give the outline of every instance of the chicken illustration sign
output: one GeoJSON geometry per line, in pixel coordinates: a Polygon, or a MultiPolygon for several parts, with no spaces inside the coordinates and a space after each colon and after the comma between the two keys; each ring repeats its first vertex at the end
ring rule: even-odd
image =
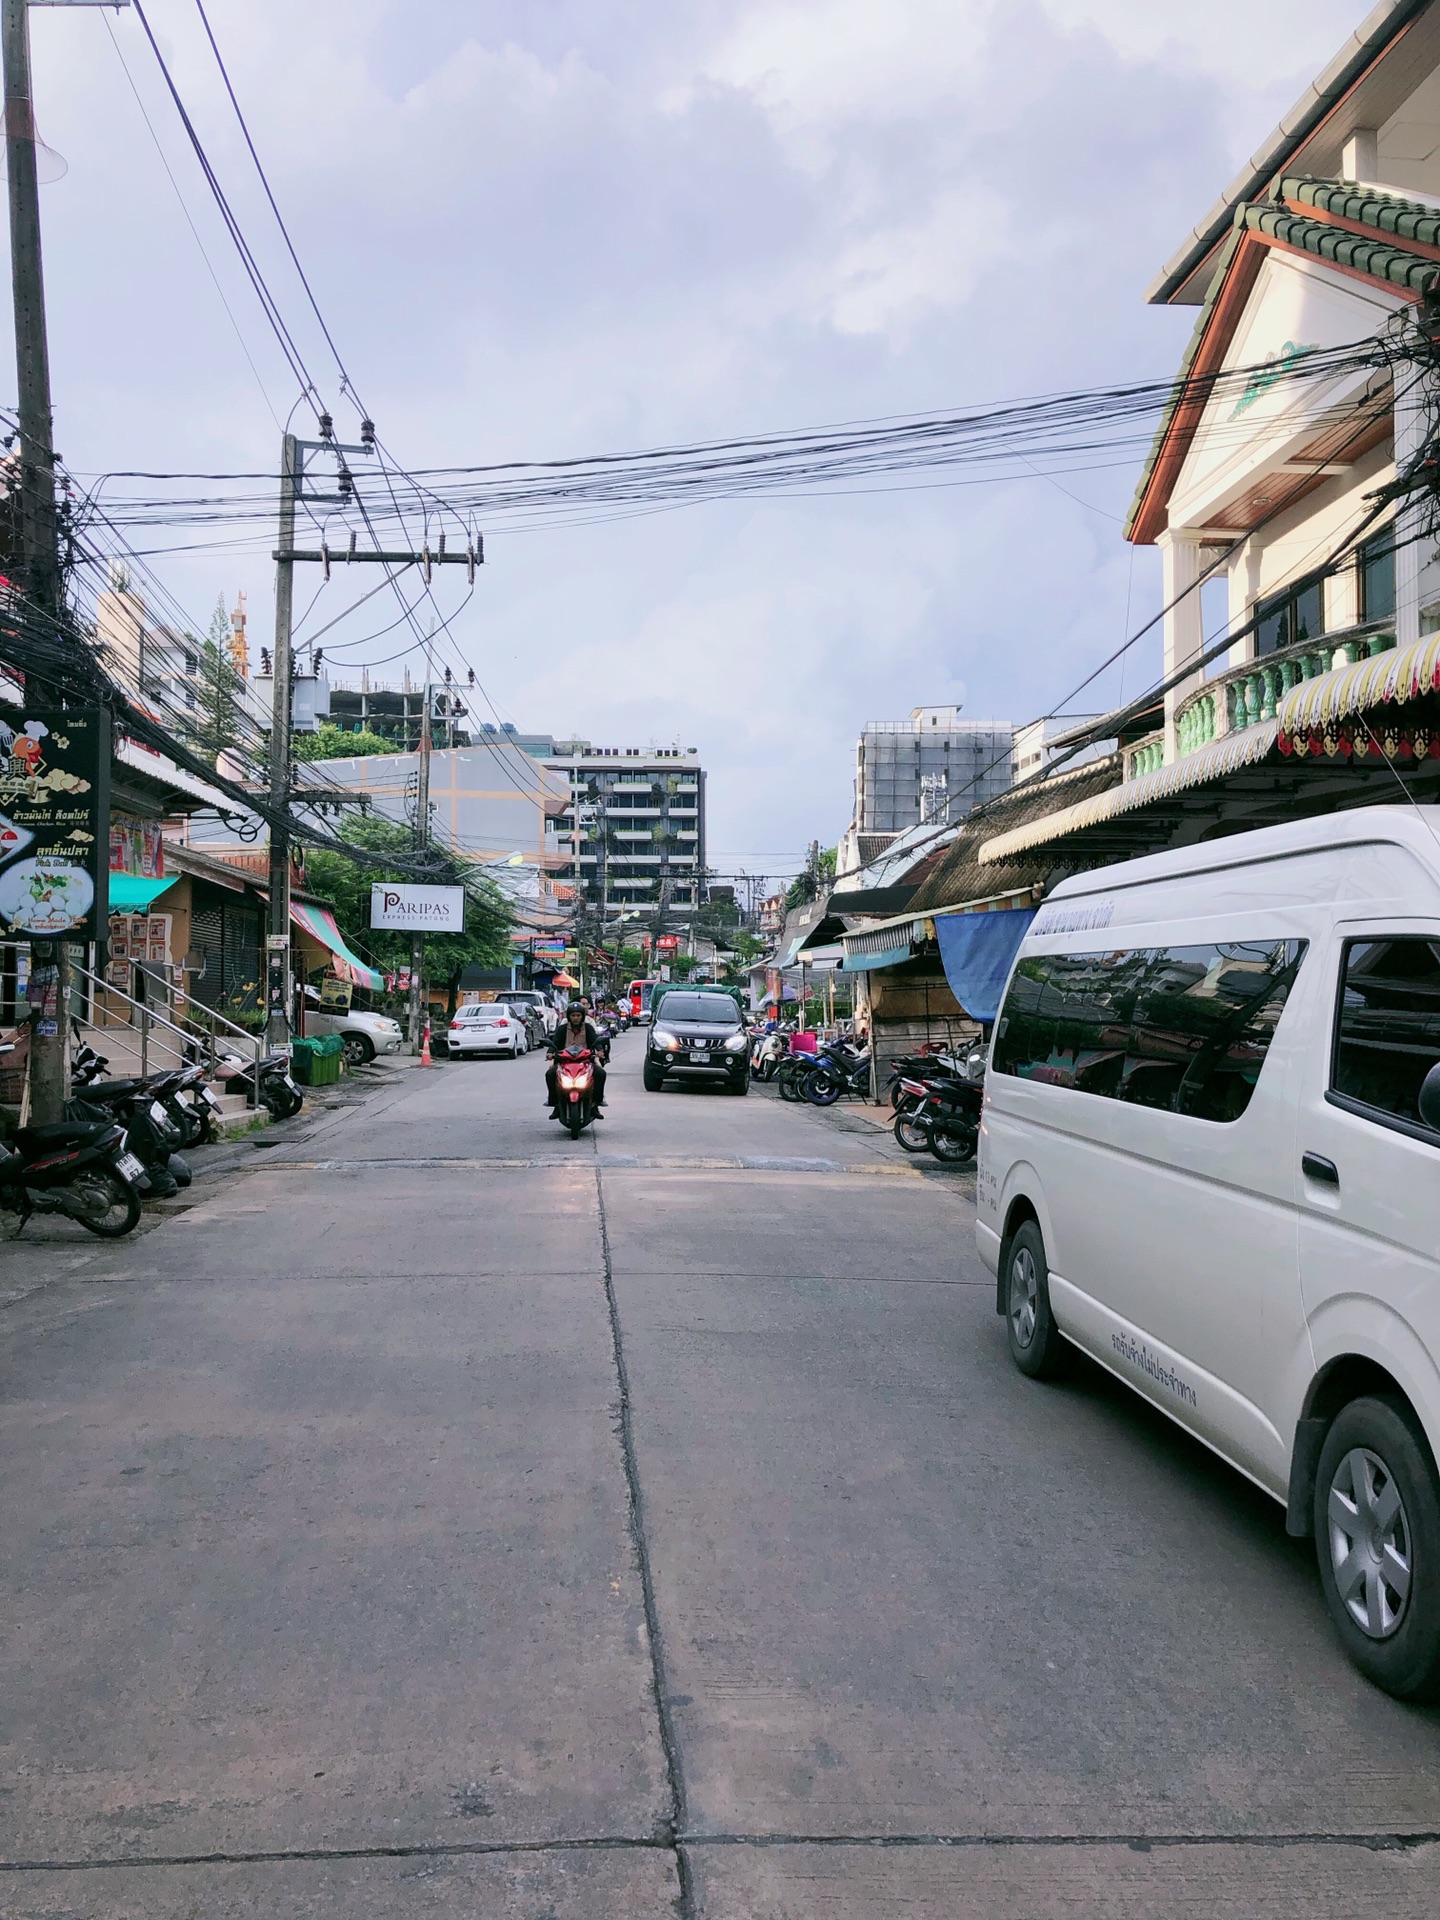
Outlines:
{"type": "Polygon", "coordinates": [[[27,711],[17,728],[0,719],[0,923],[9,935],[89,941],[105,938],[108,915],[110,720],[103,709],[27,711]]]}

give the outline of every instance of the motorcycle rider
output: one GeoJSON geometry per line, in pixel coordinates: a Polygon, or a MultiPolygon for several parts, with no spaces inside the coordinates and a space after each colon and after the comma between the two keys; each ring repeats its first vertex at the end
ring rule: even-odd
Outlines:
{"type": "Polygon", "coordinates": [[[565,1017],[553,1031],[547,1048],[549,1060],[546,1073],[548,1104],[553,1109],[557,1103],[556,1061],[559,1052],[566,1047],[588,1049],[592,1056],[594,1094],[597,1114],[604,1107],[606,1074],[600,1037],[588,1018],[585,1003],[579,999],[569,1003],[565,1017]]]}

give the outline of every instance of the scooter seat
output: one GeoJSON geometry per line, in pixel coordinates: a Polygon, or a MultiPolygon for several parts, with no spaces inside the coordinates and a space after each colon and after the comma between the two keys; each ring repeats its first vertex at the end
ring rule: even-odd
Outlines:
{"type": "Polygon", "coordinates": [[[67,1145],[87,1145],[114,1131],[107,1123],[62,1122],[43,1125],[29,1126],[17,1130],[14,1138],[25,1151],[40,1151],[49,1148],[67,1145]]]}
{"type": "Polygon", "coordinates": [[[72,1097],[108,1105],[131,1097],[147,1089],[147,1081],[137,1078],[126,1078],[101,1081],[74,1088],[72,1097]]]}

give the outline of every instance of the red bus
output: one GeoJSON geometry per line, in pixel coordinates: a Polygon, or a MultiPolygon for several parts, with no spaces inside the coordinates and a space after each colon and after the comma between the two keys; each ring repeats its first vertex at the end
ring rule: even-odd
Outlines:
{"type": "Polygon", "coordinates": [[[625,991],[629,1000],[631,1019],[637,1022],[648,1020],[650,1016],[652,995],[656,985],[660,984],[658,978],[633,979],[625,991]]]}

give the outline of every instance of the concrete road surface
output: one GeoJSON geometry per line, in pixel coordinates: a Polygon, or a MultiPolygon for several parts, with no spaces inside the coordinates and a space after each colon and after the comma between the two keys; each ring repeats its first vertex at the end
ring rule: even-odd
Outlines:
{"type": "Polygon", "coordinates": [[[374,1100],[191,1190],[199,1203],[118,1249],[68,1238],[0,1253],[0,1458],[5,1635],[0,1643],[0,1920],[500,1916],[517,1920],[845,1920],[1076,1917],[1432,1915],[1440,1908],[1440,1715],[1392,1703],[1352,1673],[1331,1639],[1309,1558],[1270,1503],[1097,1371],[1042,1388],[1010,1368],[989,1280],[974,1260],[966,1177],[917,1165],[857,1116],[680,1089],[643,1093],[636,1032],[618,1043],[608,1119],[573,1145],[545,1117],[538,1058],[405,1069],[374,1100]]]}

